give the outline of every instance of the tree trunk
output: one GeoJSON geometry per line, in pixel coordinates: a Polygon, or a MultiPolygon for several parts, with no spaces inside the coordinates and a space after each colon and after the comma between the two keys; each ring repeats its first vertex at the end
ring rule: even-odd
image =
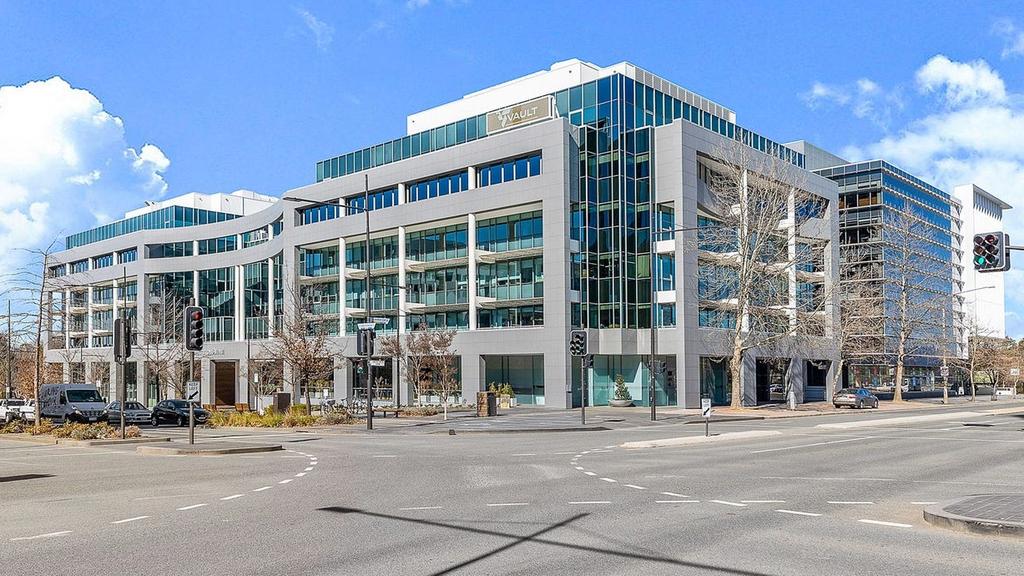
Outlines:
{"type": "Polygon", "coordinates": [[[736,348],[730,360],[731,394],[730,408],[742,408],[742,387],[741,376],[743,360],[743,350],[736,348]]]}
{"type": "MultiPolygon", "coordinates": [[[[894,386],[893,399],[894,402],[903,402],[902,393],[902,385],[904,370],[904,359],[901,351],[898,356],[896,365],[894,386]]],[[[899,346],[900,350],[902,350],[903,346],[902,341],[899,346]]]]}

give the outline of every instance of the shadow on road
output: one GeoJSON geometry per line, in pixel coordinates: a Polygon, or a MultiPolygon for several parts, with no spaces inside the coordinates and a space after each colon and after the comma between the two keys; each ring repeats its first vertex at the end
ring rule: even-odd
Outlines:
{"type": "Polygon", "coordinates": [[[576,551],[594,553],[632,560],[637,560],[688,568],[693,568],[716,573],[740,576],[771,576],[766,573],[724,567],[701,563],[684,561],[664,556],[588,546],[557,541],[540,537],[544,534],[567,526],[589,515],[584,513],[578,514],[527,535],[521,535],[495,530],[464,526],[444,522],[373,512],[356,508],[334,506],[321,508],[317,510],[342,514],[353,514],[386,520],[405,522],[489,536],[509,538],[511,542],[432,574],[429,576],[440,576],[448,574],[526,542],[544,544],[576,551]]]}

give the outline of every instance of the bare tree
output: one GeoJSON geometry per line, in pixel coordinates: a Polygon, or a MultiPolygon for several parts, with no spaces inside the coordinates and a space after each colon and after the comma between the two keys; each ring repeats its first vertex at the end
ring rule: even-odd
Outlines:
{"type": "Polygon", "coordinates": [[[307,415],[311,413],[311,402],[310,389],[314,380],[322,379],[328,371],[333,371],[333,358],[335,354],[329,337],[331,322],[337,322],[337,317],[330,318],[313,313],[312,301],[302,298],[298,290],[291,290],[292,306],[286,309],[279,329],[275,329],[273,337],[264,345],[270,357],[281,359],[286,367],[285,377],[299,393],[305,397],[307,415]]]}
{"type": "Polygon", "coordinates": [[[436,330],[425,333],[429,336],[429,345],[428,366],[432,374],[430,385],[433,392],[437,395],[443,406],[445,421],[447,418],[447,409],[451,398],[456,391],[460,390],[460,384],[458,376],[458,357],[453,345],[456,333],[452,330],[436,330]]]}
{"type": "MultiPolygon", "coordinates": [[[[184,398],[187,392],[187,383],[189,379],[189,362],[192,354],[186,350],[184,340],[185,323],[184,310],[189,301],[167,286],[167,279],[156,279],[159,284],[155,285],[145,311],[145,332],[140,336],[137,348],[144,361],[143,365],[148,375],[156,380],[158,401],[162,396],[169,387],[176,398],[184,398]]],[[[193,365],[191,375],[194,379],[198,374],[197,368],[193,365]]]]}
{"type": "Polygon", "coordinates": [[[836,295],[841,317],[833,332],[840,354],[837,373],[841,379],[844,368],[877,358],[884,345],[883,337],[885,312],[882,286],[883,282],[882,267],[880,261],[881,251],[857,246],[841,247],[840,266],[840,281],[836,295]]]}
{"type": "Polygon", "coordinates": [[[399,371],[406,383],[412,388],[413,402],[418,406],[426,384],[425,373],[429,359],[431,343],[431,336],[426,330],[426,326],[421,324],[412,331],[404,335],[397,334],[386,336],[380,339],[379,344],[381,355],[394,358],[398,361],[399,371]]]}
{"type": "Polygon", "coordinates": [[[260,399],[273,394],[281,389],[283,382],[283,364],[280,360],[261,357],[259,358],[251,358],[243,372],[243,376],[247,381],[256,405],[252,409],[261,410],[260,399]]]}
{"type": "Polygon", "coordinates": [[[967,379],[971,395],[971,402],[976,401],[977,390],[976,379],[976,373],[984,369],[991,361],[991,354],[1005,344],[1002,340],[993,337],[994,332],[979,322],[976,316],[972,315],[963,317],[963,331],[966,343],[964,354],[957,363],[963,372],[967,379]]]}
{"type": "Polygon", "coordinates": [[[715,317],[717,326],[728,331],[730,351],[729,357],[733,407],[743,406],[741,377],[744,358],[754,349],[780,356],[789,356],[799,348],[827,336],[834,321],[830,318],[834,283],[828,281],[823,266],[825,244],[819,239],[802,237],[802,226],[808,219],[823,217],[827,209],[826,200],[805,190],[805,179],[801,170],[774,156],[758,153],[734,141],[716,151],[717,159],[701,157],[700,176],[707,188],[697,235],[699,266],[697,295],[704,314],[715,317]]]}

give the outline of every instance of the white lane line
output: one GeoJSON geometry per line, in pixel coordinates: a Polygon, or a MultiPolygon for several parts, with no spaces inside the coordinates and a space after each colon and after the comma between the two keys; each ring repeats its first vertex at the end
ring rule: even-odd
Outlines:
{"type": "Polygon", "coordinates": [[[299,477],[300,478],[305,476],[306,474],[305,472],[302,472],[295,474],[295,477],[299,477]]]}
{"type": "Polygon", "coordinates": [[[289,478],[291,479],[286,479],[279,482],[279,484],[286,484],[290,482],[292,482],[293,479],[289,478]]]}
{"type": "Polygon", "coordinates": [[[490,507],[500,507],[521,506],[528,506],[530,503],[520,502],[511,502],[509,503],[488,503],[487,506],[490,507]]]}
{"type": "Polygon", "coordinates": [[[577,470],[584,470],[584,467],[578,466],[573,467],[577,470]]]}
{"type": "Polygon", "coordinates": [[[198,504],[186,506],[178,508],[176,509],[179,511],[186,511],[206,506],[209,504],[203,503],[199,504],[198,504]]]}
{"type": "Polygon", "coordinates": [[[625,487],[627,487],[638,490],[645,490],[648,488],[640,486],[631,484],[624,484],[625,487]]]}
{"type": "Polygon", "coordinates": [[[710,500],[710,502],[720,504],[732,506],[737,507],[746,507],[746,504],[726,501],[722,500],[710,500]]]}
{"type": "Polygon", "coordinates": [[[430,510],[441,509],[441,506],[422,506],[420,507],[411,507],[399,508],[400,511],[407,511],[426,510],[430,510]]]}
{"type": "Polygon", "coordinates": [[[742,500],[739,502],[746,504],[751,504],[772,503],[785,503],[785,500],[742,500]]]}
{"type": "Polygon", "coordinates": [[[309,462],[310,466],[315,466],[319,463],[318,462],[314,460],[309,462]]]}
{"type": "Polygon", "coordinates": [[[837,505],[874,505],[874,502],[868,501],[827,501],[827,503],[837,505]]]}
{"type": "Polygon", "coordinates": [[[794,515],[806,516],[813,517],[818,517],[822,514],[783,509],[777,509],[776,512],[794,515]]]}
{"type": "Polygon", "coordinates": [[[858,437],[856,438],[851,438],[847,439],[815,443],[793,446],[784,447],[751,451],[750,454],[754,454],[790,450],[811,447],[821,446],[842,443],[869,439],[872,437],[858,437]]]}
{"type": "Polygon", "coordinates": [[[552,454],[556,455],[569,455],[574,453],[572,452],[557,452],[552,454]]]}
{"type": "Polygon", "coordinates": [[[263,486],[265,487],[258,488],[253,490],[253,492],[259,492],[267,490],[271,488],[271,486],[263,486]]]}
{"type": "Polygon", "coordinates": [[[315,468],[311,467],[308,467],[303,470],[306,472],[312,471],[315,468]]]}
{"type": "Polygon", "coordinates": [[[611,504],[611,501],[571,501],[567,504],[574,505],[588,505],[607,504],[611,504]]]}
{"type": "Polygon", "coordinates": [[[937,502],[931,501],[912,501],[911,504],[914,505],[932,505],[937,504],[937,502]]]}
{"type": "Polygon", "coordinates": [[[680,498],[688,498],[689,496],[676,493],[672,492],[661,492],[662,495],[670,496],[680,498]]]}
{"type": "Polygon", "coordinates": [[[151,516],[137,516],[139,517],[134,517],[120,520],[111,522],[114,525],[127,523],[145,519],[151,516]]]}
{"type": "Polygon", "coordinates": [[[599,478],[603,481],[611,483],[616,483],[617,481],[613,479],[605,477],[604,477],[599,478]]]}
{"type": "Polygon", "coordinates": [[[517,454],[512,454],[512,456],[535,456],[538,454],[534,453],[515,453],[517,454]]]}
{"type": "Polygon", "coordinates": [[[220,500],[225,501],[236,499],[244,496],[244,494],[237,494],[233,495],[220,498],[220,500]]]}
{"type": "Polygon", "coordinates": [[[596,473],[589,471],[584,471],[584,475],[585,474],[589,476],[596,476],[596,473]]]}
{"type": "Polygon", "coordinates": [[[394,455],[374,455],[371,457],[376,458],[395,458],[398,456],[394,455]]]}
{"type": "Polygon", "coordinates": [[[655,503],[663,504],[682,503],[699,503],[699,500],[656,500],[655,503]]]}
{"type": "Polygon", "coordinates": [[[605,446],[606,449],[613,449],[617,446],[613,445],[608,445],[610,446],[605,446]]]}
{"type": "Polygon", "coordinates": [[[860,519],[859,522],[868,524],[885,526],[903,528],[912,528],[912,525],[892,522],[881,521],[866,519],[860,519]]]}
{"type": "Polygon", "coordinates": [[[26,537],[18,537],[9,539],[12,541],[21,541],[38,539],[49,538],[60,536],[72,533],[72,531],[68,530],[66,531],[61,531],[49,533],[26,537]]]}

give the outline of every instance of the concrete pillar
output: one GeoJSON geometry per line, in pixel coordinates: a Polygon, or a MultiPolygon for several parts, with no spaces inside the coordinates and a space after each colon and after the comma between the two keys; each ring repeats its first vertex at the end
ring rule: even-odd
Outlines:
{"type": "Polygon", "coordinates": [[[121,308],[119,294],[119,281],[116,279],[114,279],[112,285],[112,318],[115,319],[119,318],[119,309],[121,308]]]}
{"type": "Polygon", "coordinates": [[[740,374],[742,397],[742,406],[754,406],[757,404],[756,393],[756,359],[752,354],[748,353],[744,355],[740,374]]]}
{"type": "Polygon", "coordinates": [[[475,166],[470,166],[467,168],[468,174],[468,185],[467,189],[470,190],[477,188],[477,171],[475,166]]]}
{"type": "Polygon", "coordinates": [[[248,403],[251,409],[255,404],[255,399],[252,397],[249,384],[249,370],[250,368],[248,355],[238,360],[236,374],[236,382],[235,403],[248,403]]]}
{"type": "Polygon", "coordinates": [[[201,404],[210,404],[214,403],[214,381],[215,367],[210,359],[203,358],[198,361],[200,368],[200,394],[201,404]]]}
{"type": "Polygon", "coordinates": [[[469,330],[477,330],[477,273],[476,250],[476,219],[475,214],[470,213],[468,216],[468,270],[469,330]]]}
{"type": "Polygon", "coordinates": [[[86,323],[87,330],[86,343],[85,347],[90,348],[92,347],[93,324],[93,286],[87,286],[86,305],[87,303],[86,310],[87,310],[86,317],[86,323]]]}
{"type": "Polygon", "coordinates": [[[233,266],[235,279],[234,286],[234,341],[245,341],[244,295],[244,270],[242,265],[233,266]]]}
{"type": "Polygon", "coordinates": [[[200,301],[199,297],[200,293],[199,280],[199,271],[192,271],[193,279],[193,292],[192,296],[195,305],[199,305],[200,301]]]}
{"type": "Polygon", "coordinates": [[[464,403],[476,403],[476,393],[482,389],[481,384],[483,380],[483,360],[478,354],[467,354],[460,357],[461,361],[462,390],[461,395],[464,403]]]}
{"type": "Polygon", "coordinates": [[[406,183],[399,183],[397,193],[397,204],[401,205],[406,203],[406,183]]]}
{"type": "MultiPolygon", "coordinates": [[[[64,308],[63,312],[64,320],[64,338],[65,342],[64,349],[68,350],[70,346],[70,321],[71,315],[70,311],[71,303],[71,293],[70,289],[64,289],[64,308]]],[[[67,381],[66,373],[62,381],[67,381]]]]}
{"type": "Polygon", "coordinates": [[[344,238],[339,238],[338,242],[339,258],[338,298],[339,329],[338,334],[343,337],[346,335],[347,318],[345,297],[346,293],[346,270],[347,266],[346,255],[346,242],[344,238]]]}
{"type": "Polygon", "coordinates": [[[406,284],[406,238],[404,226],[399,226],[397,231],[398,259],[398,283],[400,287],[398,291],[398,308],[397,333],[400,338],[406,331],[407,321],[407,291],[404,287],[406,284]]]}
{"type": "Polygon", "coordinates": [[[268,331],[272,336],[274,332],[274,285],[275,280],[274,275],[274,270],[273,257],[266,259],[266,261],[268,268],[268,277],[267,308],[268,331]]]}
{"type": "Polygon", "coordinates": [[[342,357],[335,357],[333,365],[333,396],[337,402],[341,403],[349,397],[351,388],[348,384],[348,363],[346,359],[342,357]]]}
{"type": "Polygon", "coordinates": [[[790,359],[786,374],[787,403],[791,391],[797,404],[803,403],[804,399],[806,382],[806,359],[801,357],[794,357],[790,359]]]}

